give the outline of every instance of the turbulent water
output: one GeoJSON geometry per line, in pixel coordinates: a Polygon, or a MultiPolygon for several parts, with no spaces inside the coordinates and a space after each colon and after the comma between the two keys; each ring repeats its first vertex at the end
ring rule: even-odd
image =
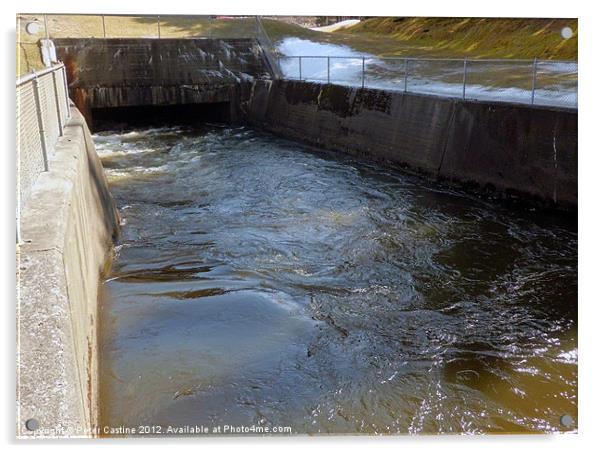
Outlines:
{"type": "Polygon", "coordinates": [[[94,137],[122,218],[123,229],[112,270],[102,289],[101,419],[106,426],[154,426],[154,433],[165,434],[170,427],[204,426],[265,427],[291,433],[418,433],[543,432],[577,429],[560,425],[561,414],[577,418],[577,238],[575,226],[563,218],[507,207],[334,154],[317,153],[293,143],[247,129],[209,126],[203,129],[167,128],[101,133],[94,137]]]}
{"type": "Polygon", "coordinates": [[[536,70],[537,80],[535,93],[532,98],[533,80],[533,62],[526,60],[469,60],[464,79],[464,63],[461,59],[451,60],[427,59],[410,61],[407,66],[403,59],[381,58],[373,54],[358,51],[346,45],[319,42],[288,36],[278,44],[279,62],[285,78],[321,82],[333,82],[337,84],[392,90],[406,90],[410,92],[471,99],[500,101],[575,108],[578,103],[577,83],[578,67],[577,62],[555,61],[539,61],[536,70]],[[300,69],[298,56],[303,56],[300,69]]]}

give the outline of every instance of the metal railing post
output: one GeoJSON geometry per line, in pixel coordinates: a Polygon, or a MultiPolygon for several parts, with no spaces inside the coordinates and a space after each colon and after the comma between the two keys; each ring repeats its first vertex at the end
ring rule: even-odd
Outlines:
{"type": "Polygon", "coordinates": [[[330,84],[330,56],[327,56],[327,83],[330,84]]]}
{"type": "Polygon", "coordinates": [[[300,56],[298,57],[299,69],[299,80],[302,80],[302,62],[301,64],[302,57],[300,56]]]}
{"type": "Polygon", "coordinates": [[[462,97],[463,101],[465,99],[466,89],[467,69],[467,58],[464,59],[463,74],[463,82],[462,97]]]}
{"type": "Polygon", "coordinates": [[[59,96],[57,84],[57,79],[56,75],[57,71],[53,71],[52,74],[54,91],[56,111],[58,123],[59,132],[59,136],[63,136],[63,120],[61,116],[60,106],[59,101],[59,96]]]}
{"type": "Polygon", "coordinates": [[[71,117],[70,107],[69,100],[68,84],[66,71],[66,67],[63,65],[62,71],[64,84],[65,96],[66,107],[67,109],[67,113],[66,117],[69,118],[71,117]]]}
{"type": "Polygon", "coordinates": [[[32,82],[34,90],[34,102],[35,100],[37,118],[43,157],[44,167],[44,171],[48,171],[48,156],[47,143],[42,112],[42,108],[40,98],[39,87],[39,83],[37,75],[34,70],[34,78],[32,82]]]}
{"type": "Polygon", "coordinates": [[[45,37],[48,41],[49,37],[49,31],[48,26],[47,15],[45,14],[43,15],[45,30],[45,37]]]}
{"type": "Polygon", "coordinates": [[[407,92],[408,78],[409,63],[408,59],[404,59],[404,92],[407,92]]]}
{"type": "Polygon", "coordinates": [[[362,88],[366,87],[365,86],[365,56],[362,56],[362,88]]]}
{"type": "Polygon", "coordinates": [[[534,103],[536,86],[537,70],[537,58],[535,58],[533,62],[533,66],[532,85],[531,102],[532,106],[534,103]]]}
{"type": "Polygon", "coordinates": [[[106,37],[106,30],[105,19],[105,15],[100,16],[102,17],[103,36],[105,39],[106,37]]]}
{"type": "Polygon", "coordinates": [[[161,39],[160,24],[160,17],[158,14],[157,19],[157,25],[158,39],[161,39]]]}

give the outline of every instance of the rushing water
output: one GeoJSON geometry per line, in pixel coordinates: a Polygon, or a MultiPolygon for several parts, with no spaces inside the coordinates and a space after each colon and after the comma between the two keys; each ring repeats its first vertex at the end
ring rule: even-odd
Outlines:
{"type": "Polygon", "coordinates": [[[563,413],[577,419],[577,238],[575,226],[561,217],[510,208],[438,186],[412,176],[401,175],[339,155],[313,152],[298,145],[247,129],[209,126],[203,129],[167,128],[102,133],[94,136],[122,217],[123,229],[112,270],[103,287],[102,311],[101,422],[113,426],[160,426],[163,434],[169,426],[251,426],[290,427],[293,433],[369,433],[538,432],[565,430],[558,421],[563,413]]]}
{"type": "Polygon", "coordinates": [[[578,75],[578,66],[576,62],[539,60],[536,71],[537,81],[533,99],[533,61],[509,60],[469,60],[465,77],[464,60],[426,59],[410,60],[408,64],[402,59],[381,58],[376,55],[358,51],[346,45],[320,42],[288,36],[278,43],[279,61],[284,77],[295,80],[301,79],[323,83],[329,81],[342,85],[361,86],[389,90],[406,90],[410,92],[462,98],[499,101],[576,108],[578,103],[577,83],[578,75]]]}

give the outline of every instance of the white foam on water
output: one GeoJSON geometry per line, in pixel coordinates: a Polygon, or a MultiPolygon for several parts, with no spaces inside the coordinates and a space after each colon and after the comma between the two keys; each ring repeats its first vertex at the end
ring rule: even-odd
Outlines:
{"type": "MultiPolygon", "coordinates": [[[[361,86],[363,80],[365,87],[392,90],[404,90],[406,84],[402,60],[384,60],[372,54],[359,52],[348,46],[336,44],[317,42],[305,39],[289,37],[283,40],[276,46],[281,55],[280,64],[285,79],[299,79],[316,82],[328,82],[350,86],[361,86]],[[303,57],[301,61],[301,73],[299,67],[299,56],[303,57]],[[366,73],[362,78],[363,67],[366,73]],[[331,57],[329,62],[325,57],[331,57]]],[[[539,62],[537,67],[540,75],[562,76],[565,83],[548,84],[543,87],[537,87],[533,104],[568,107],[577,107],[578,97],[576,88],[577,66],[571,62],[539,62]]],[[[459,98],[463,97],[462,70],[462,62],[449,62],[449,68],[442,66],[440,74],[426,75],[414,72],[409,78],[407,88],[409,92],[459,98]],[[458,82],[453,83],[441,80],[446,77],[451,77],[458,82]]],[[[466,98],[470,99],[531,104],[532,89],[513,87],[492,87],[468,82],[466,86],[466,98]]],[[[505,65],[490,64],[484,61],[478,68],[472,67],[469,74],[495,74],[498,69],[513,69],[505,65]]],[[[520,73],[525,72],[525,66],[517,67],[516,72],[520,73]]]]}

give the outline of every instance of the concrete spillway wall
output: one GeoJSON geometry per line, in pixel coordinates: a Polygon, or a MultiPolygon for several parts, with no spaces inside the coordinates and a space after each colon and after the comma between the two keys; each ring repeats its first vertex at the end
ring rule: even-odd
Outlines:
{"type": "Polygon", "coordinates": [[[246,109],[248,122],[272,132],[313,145],[365,157],[395,166],[405,167],[440,178],[493,190],[506,195],[531,198],[565,209],[574,210],[577,205],[577,112],[573,110],[453,99],[434,96],[295,81],[258,81],[253,85],[246,109]]]}
{"type": "Polygon", "coordinates": [[[87,119],[91,119],[90,110],[100,108],[143,106],[157,106],[229,102],[236,95],[238,85],[243,79],[271,77],[265,54],[256,39],[183,39],[99,39],[63,38],[54,40],[58,58],[64,62],[68,72],[70,96],[87,119]]]}
{"type": "Polygon", "coordinates": [[[107,261],[110,248],[118,227],[118,215],[108,189],[106,178],[85,120],[76,108],[71,106],[71,116],[49,162],[49,171],[41,173],[21,214],[21,242],[17,251],[18,280],[17,435],[22,436],[90,436],[92,427],[96,426],[98,357],[97,326],[97,301],[99,277],[107,261]],[[40,427],[35,433],[27,430],[24,424],[31,419],[36,419],[40,427]]]}

